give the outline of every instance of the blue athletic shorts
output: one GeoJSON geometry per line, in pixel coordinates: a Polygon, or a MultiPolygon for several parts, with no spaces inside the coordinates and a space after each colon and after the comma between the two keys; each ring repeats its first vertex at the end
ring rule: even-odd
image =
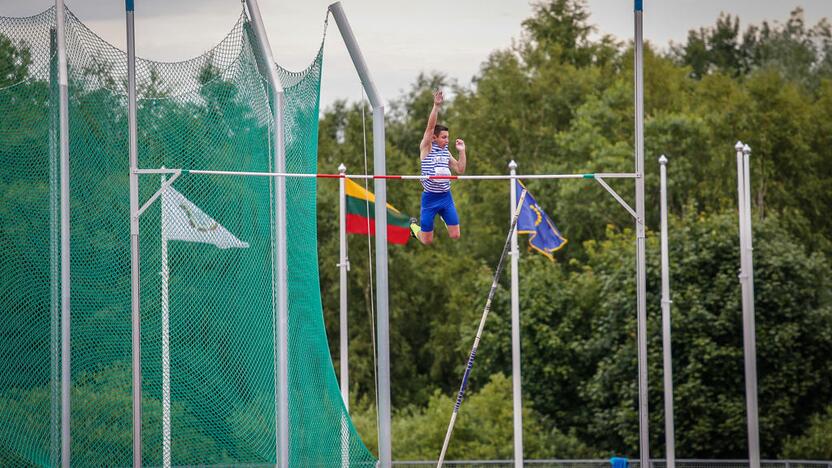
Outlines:
{"type": "Polygon", "coordinates": [[[438,193],[424,191],[422,195],[421,204],[421,208],[420,227],[423,232],[432,232],[434,229],[434,220],[436,215],[440,215],[447,226],[452,226],[459,225],[459,219],[452,196],[450,191],[438,193]]]}

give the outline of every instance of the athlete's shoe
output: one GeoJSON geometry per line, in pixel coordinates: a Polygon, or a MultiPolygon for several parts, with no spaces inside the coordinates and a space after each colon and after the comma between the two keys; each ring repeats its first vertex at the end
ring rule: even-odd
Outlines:
{"type": "Polygon", "coordinates": [[[412,238],[416,238],[417,240],[419,239],[418,235],[421,231],[421,226],[417,223],[417,219],[415,217],[411,217],[410,220],[410,234],[412,238]]]}

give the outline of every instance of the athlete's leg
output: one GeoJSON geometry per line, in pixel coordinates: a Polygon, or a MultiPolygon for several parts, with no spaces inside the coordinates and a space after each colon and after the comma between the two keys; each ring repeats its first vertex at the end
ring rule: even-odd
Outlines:
{"type": "Polygon", "coordinates": [[[460,226],[458,225],[449,225],[448,228],[448,233],[450,238],[455,239],[459,239],[460,237],[460,226]]]}
{"type": "Polygon", "coordinates": [[[450,192],[447,192],[447,194],[443,201],[442,206],[439,212],[447,227],[449,237],[453,239],[460,239],[460,220],[452,197],[450,192]]]}
{"type": "Polygon", "coordinates": [[[419,241],[426,245],[432,244],[433,240],[434,220],[438,210],[440,208],[436,202],[436,194],[427,192],[423,192],[421,201],[420,224],[421,230],[418,234],[419,241]]]}

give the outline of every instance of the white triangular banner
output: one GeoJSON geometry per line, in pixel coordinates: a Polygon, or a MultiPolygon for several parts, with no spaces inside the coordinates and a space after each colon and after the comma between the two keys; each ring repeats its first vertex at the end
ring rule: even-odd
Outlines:
{"type": "Polygon", "coordinates": [[[171,187],[167,187],[164,191],[162,197],[162,215],[163,231],[167,239],[211,244],[221,249],[236,248],[248,248],[249,244],[240,240],[225,228],[187,199],[180,193],[171,187]]]}

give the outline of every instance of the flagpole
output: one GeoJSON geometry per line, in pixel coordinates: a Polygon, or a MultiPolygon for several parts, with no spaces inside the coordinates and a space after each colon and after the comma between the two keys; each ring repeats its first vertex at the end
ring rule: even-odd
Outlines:
{"type": "Polygon", "coordinates": [[[750,468],[760,468],[759,449],[759,439],[757,397],[756,346],[755,330],[753,273],[750,186],[750,176],[749,159],[752,148],[738,141],[735,147],[737,160],[740,255],[741,266],[739,276],[742,294],[743,332],[746,402],[747,410],[747,431],[750,468]]]}
{"type": "Polygon", "coordinates": [[[130,172],[129,177],[131,256],[131,311],[132,331],[131,335],[132,347],[132,385],[133,463],[134,467],[142,467],[142,442],[141,433],[142,411],[141,344],[140,285],[139,219],[138,217],[139,203],[138,158],[137,140],[135,46],[134,15],[134,0],[126,0],[127,55],[128,83],[128,117],[129,163],[130,172]]]}
{"type": "Polygon", "coordinates": [[[162,346],[162,395],[163,417],[163,466],[167,468],[171,467],[171,425],[170,402],[170,354],[169,343],[170,339],[169,324],[169,278],[168,257],[167,214],[165,208],[166,194],[165,175],[161,175],[162,184],[161,207],[161,298],[162,346]]]}
{"type": "MultiPolygon", "coordinates": [[[[338,266],[340,271],[340,318],[339,322],[340,328],[340,361],[341,393],[345,409],[348,414],[349,408],[349,377],[348,354],[348,314],[347,291],[347,274],[349,267],[349,261],[347,255],[346,228],[346,219],[345,180],[346,167],[343,163],[338,166],[338,172],[342,176],[339,180],[339,262],[338,266]]],[[[342,414],[341,428],[342,467],[349,467],[349,437],[347,423],[347,414],[342,414]]]]}
{"type": "Polygon", "coordinates": [[[635,96],[634,102],[635,114],[635,172],[638,176],[635,180],[636,228],[636,286],[637,322],[638,391],[639,433],[640,447],[639,454],[641,468],[650,468],[649,436],[647,337],[646,286],[646,257],[645,212],[644,143],[643,56],[643,0],[635,0],[634,5],[635,41],[634,66],[635,96]]]}
{"type": "MultiPolygon", "coordinates": [[[[523,452],[522,403],[522,389],[520,343],[519,292],[519,253],[517,232],[514,228],[511,237],[511,319],[512,351],[512,379],[513,413],[514,455],[514,462],[515,468],[522,468],[524,459],[523,452]]],[[[513,214],[517,206],[516,180],[510,179],[510,214],[513,214]]],[[[516,176],[517,163],[513,160],[509,162],[510,176],[516,176]]]]}
{"type": "Polygon", "coordinates": [[[664,385],[664,398],[665,418],[666,464],[667,468],[675,468],[675,435],[674,424],[673,391],[671,339],[671,306],[669,276],[668,229],[666,165],[669,160],[663,155],[659,158],[660,170],[660,211],[661,237],[660,241],[661,247],[661,292],[663,355],[664,385]]]}

